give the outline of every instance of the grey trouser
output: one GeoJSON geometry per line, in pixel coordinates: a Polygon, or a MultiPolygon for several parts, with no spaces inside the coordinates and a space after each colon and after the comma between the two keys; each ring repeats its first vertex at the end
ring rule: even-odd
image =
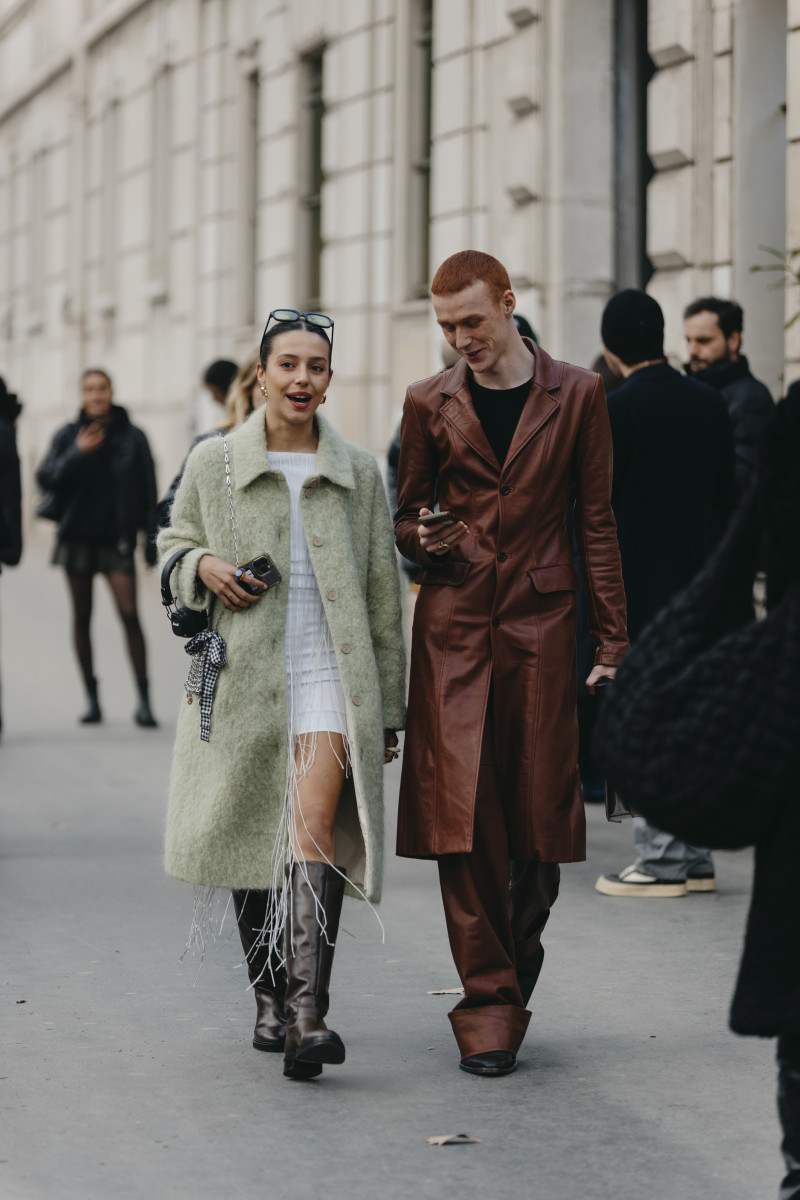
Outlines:
{"type": "Polygon", "coordinates": [[[709,877],[715,873],[710,850],[686,844],[670,834],[659,830],[640,817],[636,817],[633,822],[636,854],[636,869],[669,882],[684,882],[688,873],[709,877]]]}

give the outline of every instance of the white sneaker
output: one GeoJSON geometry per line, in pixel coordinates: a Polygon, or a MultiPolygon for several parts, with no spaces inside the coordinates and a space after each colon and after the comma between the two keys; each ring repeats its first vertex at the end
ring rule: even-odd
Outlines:
{"type": "Polygon", "coordinates": [[[688,895],[687,883],[680,881],[667,881],[638,870],[634,864],[625,868],[617,874],[608,874],[600,876],[595,885],[596,890],[604,895],[617,897],[644,896],[656,898],[674,898],[688,895]]]}

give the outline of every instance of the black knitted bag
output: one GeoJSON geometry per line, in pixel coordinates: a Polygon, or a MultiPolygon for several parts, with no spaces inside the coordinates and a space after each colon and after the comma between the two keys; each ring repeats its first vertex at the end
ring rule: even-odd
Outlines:
{"type": "Polygon", "coordinates": [[[693,844],[731,849],[754,843],[772,824],[776,810],[800,771],[800,420],[800,406],[784,401],[778,408],[788,410],[774,423],[760,480],[745,497],[717,551],[697,578],[657,616],[633,647],[606,696],[594,741],[598,758],[624,800],[654,824],[693,844]],[[780,595],[764,620],[746,619],[757,559],[766,541],[781,578],[780,595]]]}

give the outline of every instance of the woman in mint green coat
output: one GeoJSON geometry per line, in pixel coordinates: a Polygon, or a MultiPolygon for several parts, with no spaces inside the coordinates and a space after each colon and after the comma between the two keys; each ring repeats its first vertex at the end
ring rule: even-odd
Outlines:
{"type": "Polygon", "coordinates": [[[396,756],[396,731],[404,726],[405,663],[398,578],[389,509],[373,455],[343,440],[318,412],[331,381],[332,321],[325,316],[275,310],[262,338],[258,377],[267,403],[226,439],[210,438],[193,450],[175,500],[171,525],[158,538],[162,559],[188,549],[171,574],[173,590],[184,607],[211,610],[209,629],[187,647],[195,654],[178,723],[166,832],[166,870],[203,888],[230,888],[257,1003],[256,1048],[284,1053],[284,1075],[306,1079],[345,1057],[341,1038],[325,1026],[329,981],[344,889],[374,903],[380,898],[383,846],[382,768],[396,756]],[[259,579],[267,555],[278,572],[259,579]]]}

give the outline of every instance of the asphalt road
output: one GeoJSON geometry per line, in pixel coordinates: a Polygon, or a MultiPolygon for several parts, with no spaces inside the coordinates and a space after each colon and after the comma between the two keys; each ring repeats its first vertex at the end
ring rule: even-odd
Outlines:
{"type": "Polygon", "coordinates": [[[160,849],[172,731],[186,661],[159,608],[155,578],[141,576],[158,731],[138,730],[131,722],[134,694],[113,612],[99,580],[96,624],[97,666],[108,721],[95,729],[76,725],[81,698],[68,640],[69,619],[63,579],[34,544],[23,567],[0,578],[0,630],[5,728],[0,746],[0,1197],[4,1200],[161,1200],[245,1198],[356,1200],[459,1197],[616,1200],[774,1200],[780,1175],[772,1042],[735,1038],[725,1027],[748,904],[750,853],[718,855],[719,893],[664,902],[599,898],[591,886],[599,873],[631,861],[631,828],[608,826],[596,808],[590,811],[590,862],[568,866],[546,938],[547,959],[517,1074],[487,1081],[462,1074],[446,1015],[453,998],[427,993],[459,984],[448,953],[433,864],[396,860],[391,853],[399,767],[389,768],[387,878],[382,912],[386,942],[366,907],[348,900],[334,971],[331,1023],[347,1044],[347,1062],[311,1085],[284,1081],[279,1057],[256,1052],[249,1045],[254,1011],[235,940],[221,939],[204,962],[178,960],[190,925],[191,889],[162,874],[160,849]],[[426,1138],[463,1131],[481,1143],[434,1149],[426,1138]]]}

